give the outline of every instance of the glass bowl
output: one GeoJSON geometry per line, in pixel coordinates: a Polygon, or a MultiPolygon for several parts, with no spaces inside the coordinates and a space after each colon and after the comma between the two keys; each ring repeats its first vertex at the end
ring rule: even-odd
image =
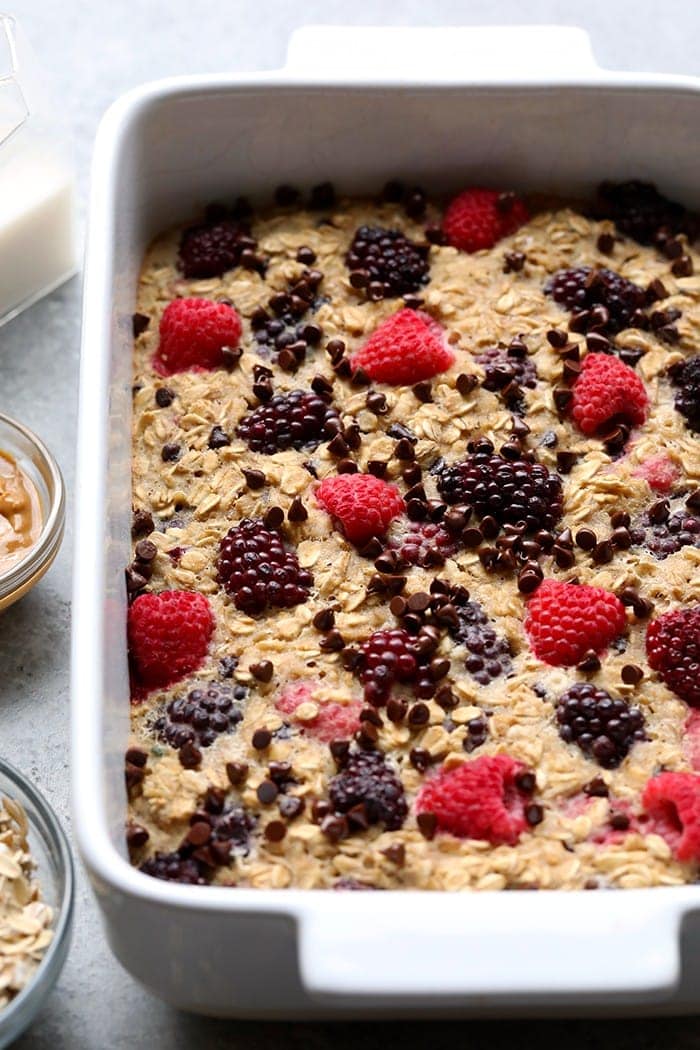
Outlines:
{"type": "Polygon", "coordinates": [[[40,501],[43,525],[39,538],[20,561],[11,566],[9,570],[0,574],[0,611],[19,599],[45,574],[55,558],[62,541],[65,522],[65,491],[61,472],[54,458],[42,441],[30,430],[6,415],[0,414],[0,450],[11,454],[36,487],[40,501]]]}
{"type": "Polygon", "coordinates": [[[36,875],[44,900],[54,909],[53,937],[30,983],[0,1013],[0,1050],[10,1045],[32,1022],[43,1006],[61,971],[68,951],[72,924],[74,887],[74,869],[67,838],[54,812],[34,786],[17,769],[0,759],[0,796],[6,796],[19,802],[25,810],[29,825],[29,846],[36,864],[36,875]]]}

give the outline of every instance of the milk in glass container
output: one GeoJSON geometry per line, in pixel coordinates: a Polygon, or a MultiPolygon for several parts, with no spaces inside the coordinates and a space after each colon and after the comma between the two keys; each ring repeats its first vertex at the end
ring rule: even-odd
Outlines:
{"type": "Polygon", "coordinates": [[[24,308],[59,285],[75,272],[77,259],[74,214],[74,175],[62,152],[41,87],[36,60],[12,15],[0,14],[0,324],[12,318],[24,308]]]}

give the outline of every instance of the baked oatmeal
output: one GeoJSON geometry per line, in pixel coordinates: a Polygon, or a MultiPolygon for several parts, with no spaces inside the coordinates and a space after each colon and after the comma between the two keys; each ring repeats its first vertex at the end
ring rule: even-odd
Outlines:
{"type": "Polygon", "coordinates": [[[694,216],[642,183],[603,186],[592,206],[519,198],[514,193],[469,188],[445,204],[391,182],[378,200],[337,200],[329,183],[316,187],[307,204],[291,187],[280,187],[272,209],[211,206],[200,223],[158,237],[144,260],[134,318],[133,561],[127,569],[132,695],[131,741],[126,756],[130,859],[149,875],[195,884],[344,889],[477,889],[637,887],[694,882],[700,860],[700,610],[700,363],[696,342],[700,312],[700,269],[694,216]]]}

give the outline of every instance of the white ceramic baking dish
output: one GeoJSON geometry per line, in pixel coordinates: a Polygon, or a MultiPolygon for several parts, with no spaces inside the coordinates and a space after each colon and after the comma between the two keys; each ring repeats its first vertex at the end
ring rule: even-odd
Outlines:
{"type": "Polygon", "coordinates": [[[150,84],[121,98],[103,119],[95,151],[86,278],[81,389],[73,669],[73,769],[76,830],[114,952],[127,969],[158,995],[182,1008],[220,1015],[283,1017],[690,1010],[700,1004],[700,887],[567,893],[338,893],[185,887],[148,878],[129,866],[122,841],[126,804],[123,776],[128,707],[123,570],[129,559],[131,322],[139,266],[146,243],[160,228],[191,215],[204,201],[239,194],[266,196],[280,181],[306,186],[330,178],[345,191],[375,190],[388,177],[403,176],[437,190],[472,183],[587,192],[600,178],[649,178],[689,204],[700,205],[697,174],[700,79],[609,73],[596,68],[586,35],[579,30],[541,27],[512,29],[304,30],[293,37],[285,70],[263,74],[189,77],[150,84]]]}

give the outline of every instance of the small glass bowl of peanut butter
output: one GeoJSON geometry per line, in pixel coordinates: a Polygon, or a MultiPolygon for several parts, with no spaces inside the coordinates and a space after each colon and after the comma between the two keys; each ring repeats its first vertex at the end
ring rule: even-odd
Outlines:
{"type": "Polygon", "coordinates": [[[42,577],[54,560],[62,541],[65,519],[65,490],[60,470],[54,458],[41,440],[26,427],[0,413],[0,612],[19,599],[42,577]]]}

